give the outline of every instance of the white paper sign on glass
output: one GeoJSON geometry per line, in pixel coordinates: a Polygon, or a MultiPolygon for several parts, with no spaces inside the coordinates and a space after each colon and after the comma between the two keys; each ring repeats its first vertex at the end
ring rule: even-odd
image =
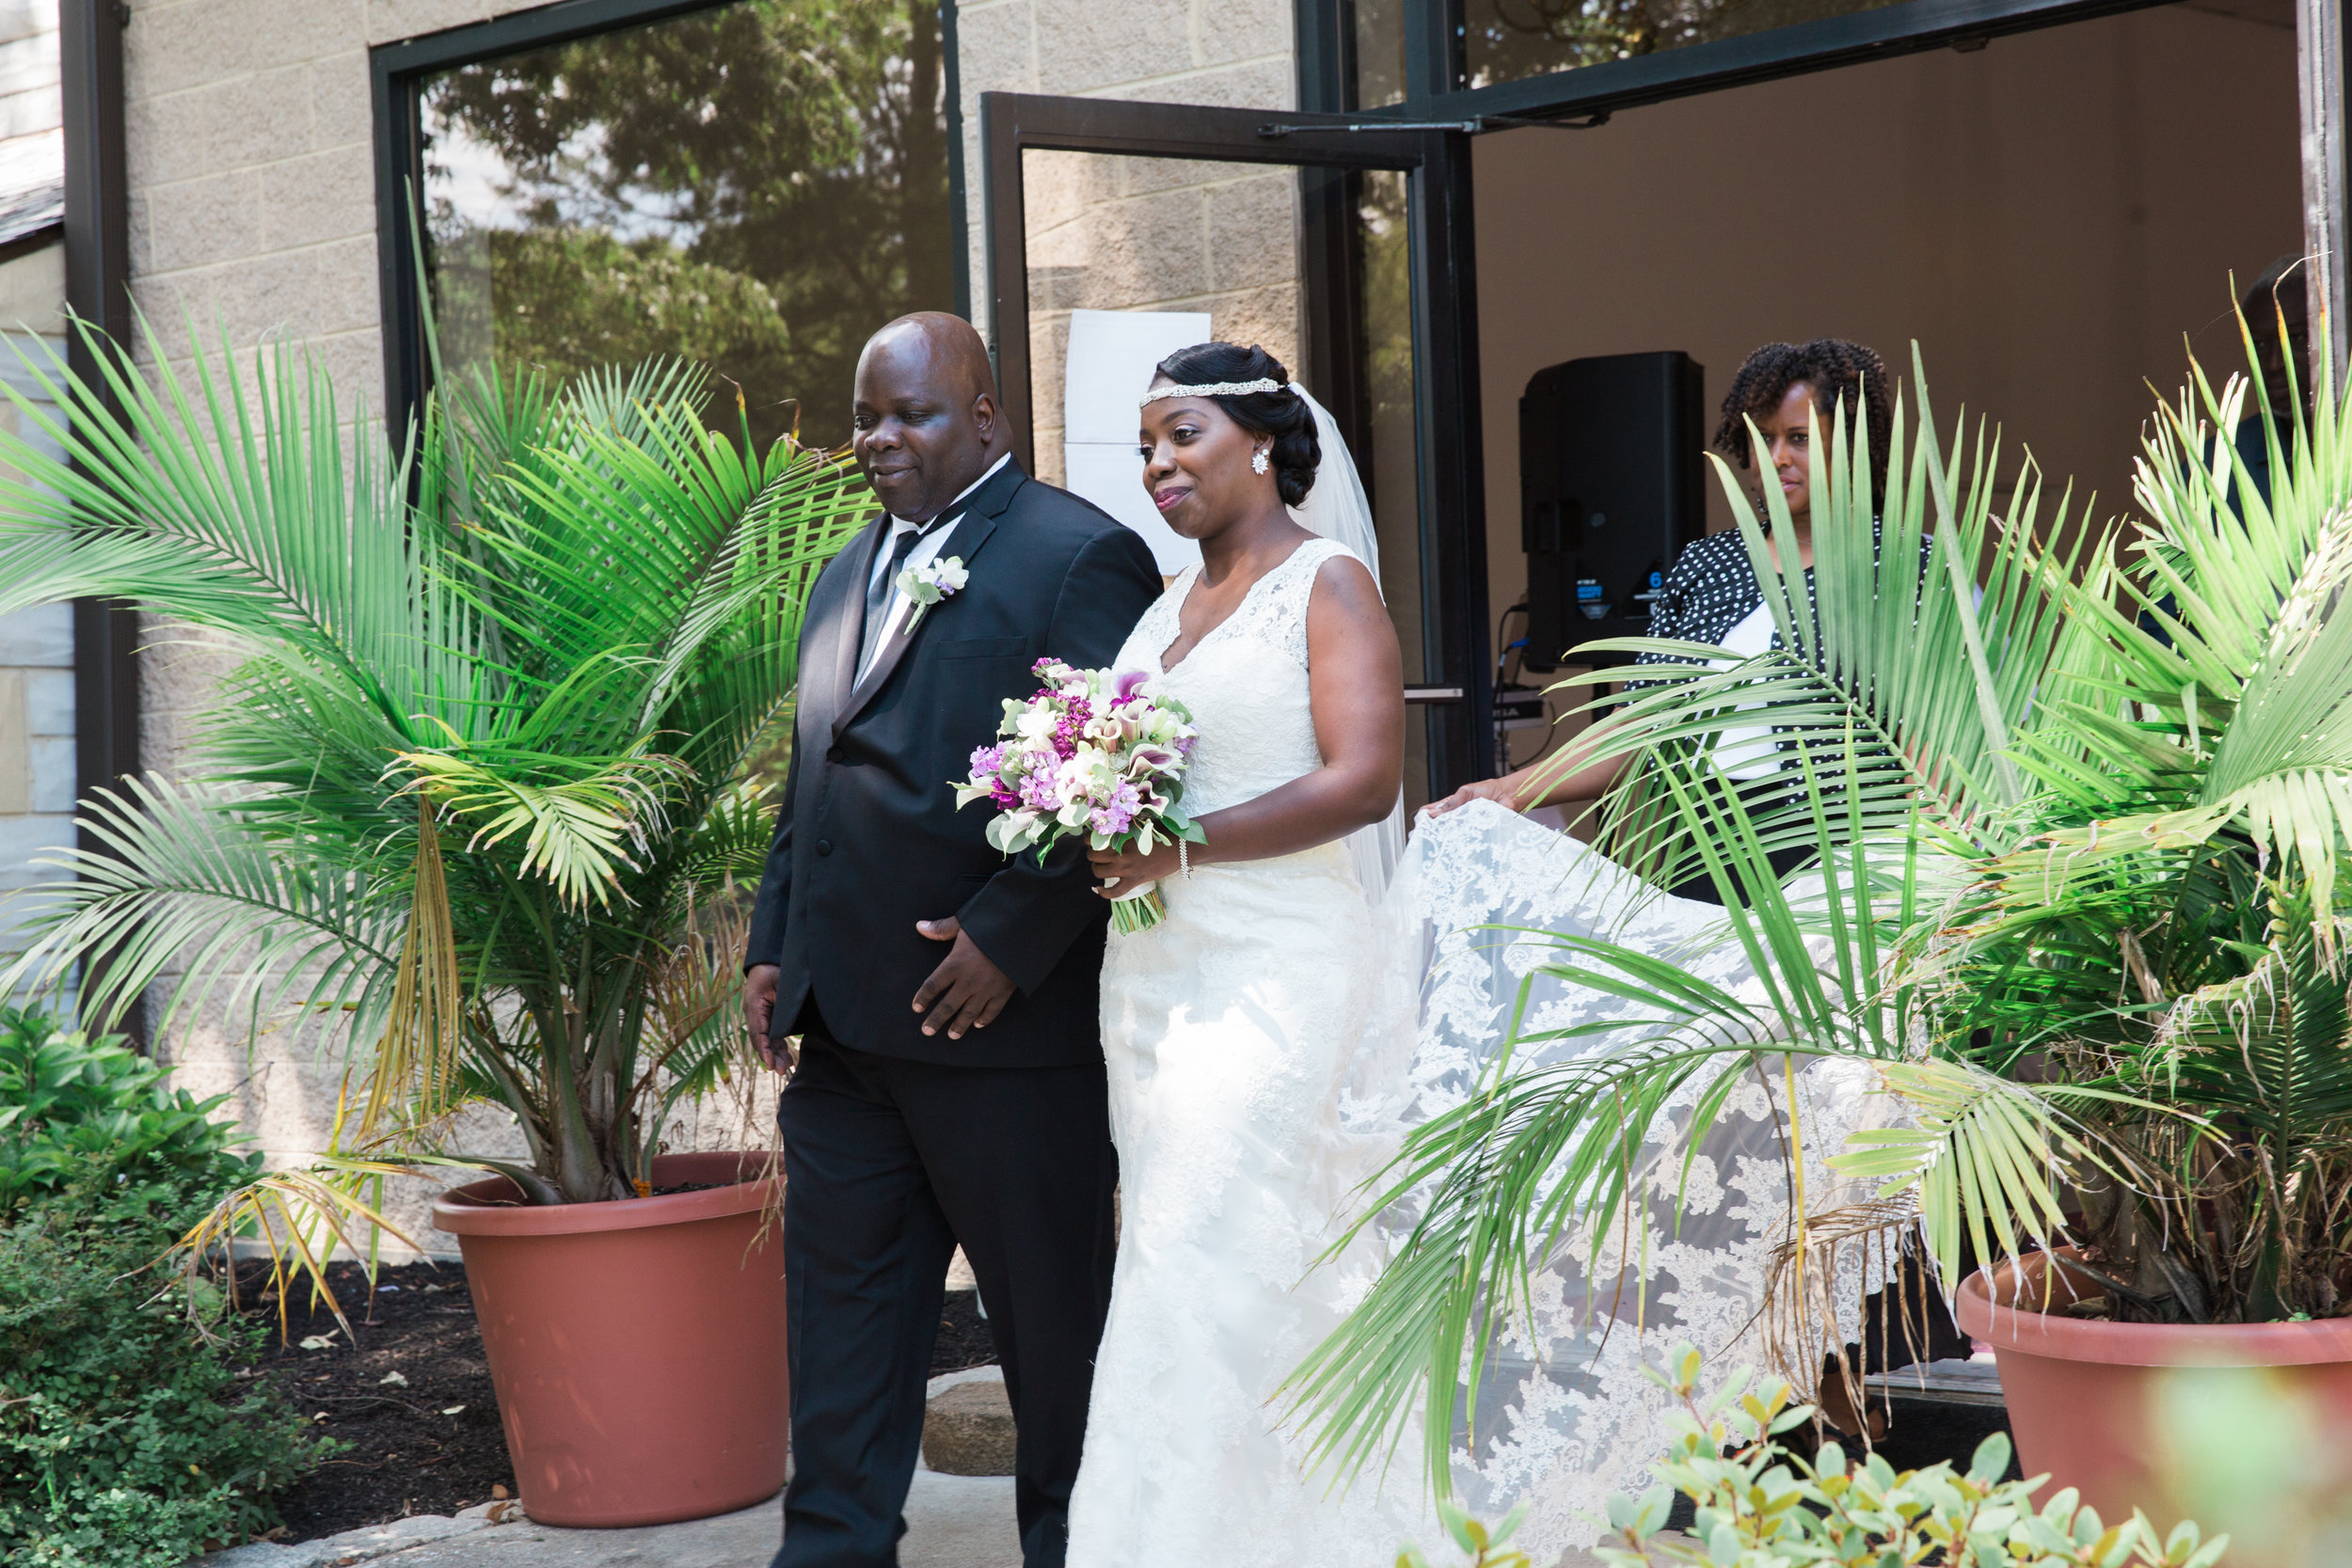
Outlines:
{"type": "Polygon", "coordinates": [[[1076,310],[1072,312],[1065,374],[1065,470],[1067,486],[1138,532],[1151,547],[1163,574],[1170,577],[1200,560],[1198,545],[1176,534],[1160,517],[1141,482],[1141,463],[1137,451],[1138,401],[1148,388],[1158,362],[1178,349],[1211,340],[1211,318],[1206,312],[1076,310]]]}

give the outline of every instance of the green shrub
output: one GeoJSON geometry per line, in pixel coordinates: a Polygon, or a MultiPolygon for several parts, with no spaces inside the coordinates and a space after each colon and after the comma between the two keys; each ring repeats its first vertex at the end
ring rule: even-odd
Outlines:
{"type": "MultiPolygon", "coordinates": [[[[1851,1464],[1835,1443],[1826,1443],[1810,1463],[1782,1447],[1775,1435],[1809,1421],[1812,1407],[1793,1404],[1788,1386],[1774,1378],[1749,1391],[1751,1373],[1742,1368],[1703,1403],[1695,1394],[1700,1354],[1685,1344],[1669,1354],[1673,1374],[1649,1372],[1679,1401],[1675,1445],[1654,1467],[1660,1482],[1639,1498],[1613,1497],[1598,1557],[1622,1568],[1893,1568],[1931,1562],[1946,1568],[2216,1568],[2228,1545],[2227,1535],[2204,1542],[2196,1524],[2185,1521],[2161,1538],[2143,1514],[2108,1526],[2068,1487],[2036,1508],[2031,1495],[2048,1477],[2003,1482],[2011,1453],[2008,1436],[1997,1433],[1981,1443],[1964,1474],[1947,1463],[1899,1473],[1876,1453],[1851,1464]],[[1661,1534],[1677,1490],[1696,1504],[1691,1534],[1661,1534]]],[[[1451,1506],[1439,1504],[1443,1524],[1474,1568],[1529,1568],[1526,1554],[1507,1548],[1523,1507],[1489,1529],[1451,1506]]],[[[1397,1568],[1429,1568],[1421,1552],[1407,1546],[1397,1568]]]]}
{"type": "Polygon", "coordinates": [[[180,1172],[138,1187],[102,1168],[69,1180],[0,1230],[0,1561],[18,1568],[172,1568],[210,1544],[237,1543],[277,1522],[272,1496],[308,1470],[330,1447],[272,1393],[237,1376],[235,1363],[249,1363],[263,1330],[224,1313],[217,1293],[198,1283],[193,1300],[175,1282],[170,1299],[154,1299],[167,1277],[150,1267],[202,1207],[187,1201],[180,1172]]]}
{"type": "Polygon", "coordinates": [[[0,1561],[18,1568],[171,1568],[209,1544],[241,1541],[277,1522],[273,1495],[310,1467],[326,1446],[270,1393],[239,1380],[233,1367],[250,1358],[263,1331],[225,1315],[217,1291],[166,1276],[151,1266],[215,1200],[256,1172],[260,1156],[238,1154],[234,1125],[211,1119],[221,1102],[169,1088],[164,1069],[114,1038],[89,1039],[37,1014],[0,1008],[0,1561]]]}
{"type": "Polygon", "coordinates": [[[99,1186],[165,1186],[213,1198],[250,1179],[259,1166],[259,1155],[237,1155],[233,1146],[242,1140],[231,1125],[212,1119],[226,1096],[202,1101],[167,1085],[165,1069],[138,1054],[118,1037],[89,1038],[61,1030],[43,1015],[0,1007],[0,1221],[82,1180],[99,1186]]]}

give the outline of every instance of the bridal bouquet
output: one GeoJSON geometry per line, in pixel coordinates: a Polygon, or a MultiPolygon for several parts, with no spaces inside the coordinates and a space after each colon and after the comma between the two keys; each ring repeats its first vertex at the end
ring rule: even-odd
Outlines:
{"type": "MultiPolygon", "coordinates": [[[[1151,849],[1162,842],[1203,842],[1201,832],[1182,810],[1183,778],[1197,736],[1187,708],[1173,699],[1144,696],[1140,672],[1086,671],[1045,657],[1032,667],[1043,687],[1025,701],[1006,700],[998,742],[974,751],[969,782],[954,784],[959,808],[985,799],[1000,809],[986,830],[989,843],[1009,856],[1035,846],[1041,859],[1066,838],[1083,835],[1091,848],[1151,849]]],[[[1113,905],[1113,921],[1123,933],[1145,930],[1166,916],[1166,906],[1153,882],[1120,891],[1113,905]]]]}

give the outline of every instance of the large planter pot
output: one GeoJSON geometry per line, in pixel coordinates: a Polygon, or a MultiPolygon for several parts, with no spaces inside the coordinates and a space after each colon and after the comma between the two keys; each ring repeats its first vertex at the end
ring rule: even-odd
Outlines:
{"type": "Polygon", "coordinates": [[[2072,1486],[2110,1523],[2142,1510],[2162,1530],[2193,1517],[2207,1534],[2230,1533],[2229,1568],[2327,1568],[2352,1561],[2352,1320],[2224,1324],[2137,1324],[2062,1316],[2068,1303],[2099,1296],[2099,1288],[2036,1255],[1964,1279],[1956,1296],[1959,1327],[1994,1349],[2020,1465],[2026,1476],[2048,1472],[2054,1487],[2072,1486]]]}
{"type": "Polygon", "coordinates": [[[657,1188],[713,1182],[711,1189],[565,1207],[528,1207],[504,1178],[456,1187],[435,1202],[435,1226],[458,1236],[524,1509],[532,1519],[558,1526],[623,1528],[708,1516],[751,1505],[775,1494],[785,1480],[788,1418],[785,1287],[780,1229],[763,1215],[777,1195],[766,1156],[714,1153],[658,1157],[650,1183],[657,1188]]]}

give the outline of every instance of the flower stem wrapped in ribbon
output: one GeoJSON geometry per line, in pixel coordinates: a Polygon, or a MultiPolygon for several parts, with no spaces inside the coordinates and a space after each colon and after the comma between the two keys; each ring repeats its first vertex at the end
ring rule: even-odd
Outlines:
{"type": "MultiPolygon", "coordinates": [[[[1204,842],[1203,832],[1181,809],[1184,773],[1197,736],[1188,709],[1171,698],[1143,695],[1144,673],[1080,670],[1047,657],[1032,666],[1043,687],[1025,701],[1006,700],[997,743],[974,751],[969,782],[954,784],[959,808],[985,799],[1000,808],[986,829],[989,843],[1009,856],[1034,847],[1041,862],[1066,838],[1083,837],[1093,849],[1155,848],[1160,843],[1204,842]]],[[[1113,923],[1125,934],[1145,930],[1165,917],[1167,908],[1153,881],[1119,891],[1113,904],[1113,923]]]]}

